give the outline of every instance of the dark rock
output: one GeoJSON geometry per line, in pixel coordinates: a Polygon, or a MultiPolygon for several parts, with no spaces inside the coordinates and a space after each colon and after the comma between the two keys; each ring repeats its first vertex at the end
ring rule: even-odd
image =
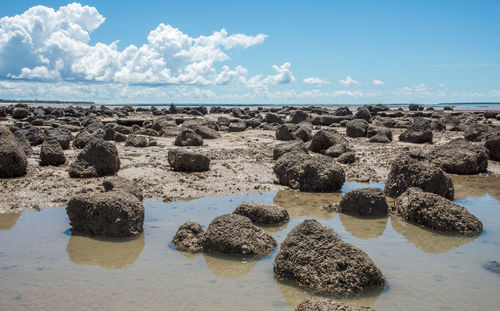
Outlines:
{"type": "Polygon", "coordinates": [[[446,131],[446,125],[440,120],[435,120],[430,123],[431,130],[436,131],[446,131]]]}
{"type": "Polygon", "coordinates": [[[196,134],[193,130],[189,129],[185,129],[180,132],[176,139],[174,143],[175,146],[199,146],[203,145],[203,139],[200,135],[196,134]]]}
{"type": "Polygon", "coordinates": [[[394,198],[400,195],[409,188],[416,187],[420,188],[424,191],[434,193],[442,196],[453,201],[454,195],[454,188],[451,178],[440,168],[434,164],[426,160],[421,157],[410,154],[402,153],[399,157],[395,159],[391,166],[387,180],[385,184],[385,194],[394,198]]]}
{"type": "Polygon", "coordinates": [[[493,134],[489,137],[485,143],[485,147],[487,148],[489,156],[490,159],[496,161],[500,161],[500,132],[498,132],[493,134]]]}
{"type": "Polygon", "coordinates": [[[150,128],[144,128],[146,129],[141,129],[134,131],[134,134],[139,135],[144,135],[149,136],[156,137],[160,136],[158,132],[150,128]]]}
{"type": "Polygon", "coordinates": [[[276,134],[276,139],[279,140],[288,141],[293,140],[300,139],[305,142],[311,140],[312,136],[312,132],[310,128],[306,126],[299,125],[293,124],[283,124],[277,129],[276,134]]]}
{"type": "Polygon", "coordinates": [[[371,137],[370,136],[369,142],[380,143],[390,143],[391,141],[385,134],[381,133],[377,133],[377,134],[371,137]]]}
{"type": "Polygon", "coordinates": [[[242,122],[237,122],[235,123],[231,123],[228,128],[227,131],[230,132],[241,132],[246,130],[246,123],[242,122]]]}
{"type": "Polygon", "coordinates": [[[56,128],[52,129],[46,130],[47,139],[51,138],[57,140],[61,146],[63,150],[65,150],[69,149],[71,140],[73,139],[73,136],[69,130],[62,128],[56,128]]]}
{"type": "Polygon", "coordinates": [[[333,158],[336,158],[345,153],[351,151],[351,150],[346,144],[342,143],[337,143],[329,148],[325,151],[325,155],[329,156],[333,158]]]}
{"type": "Polygon", "coordinates": [[[231,214],[227,214],[216,217],[210,224],[206,232],[206,238],[203,249],[208,252],[219,253],[231,255],[236,255],[248,257],[263,257],[270,253],[277,245],[275,239],[263,230],[252,224],[250,219],[241,215],[231,214]]]}
{"type": "Polygon", "coordinates": [[[354,216],[367,217],[378,217],[387,216],[388,212],[388,204],[384,192],[378,188],[361,188],[350,191],[343,196],[342,199],[338,205],[337,211],[354,216]]]}
{"type": "Polygon", "coordinates": [[[24,131],[18,130],[13,133],[17,142],[21,147],[27,156],[32,154],[33,152],[33,150],[30,143],[26,138],[23,132],[24,131]]]}
{"type": "Polygon", "coordinates": [[[135,182],[129,180],[122,177],[116,176],[112,176],[104,179],[102,184],[105,191],[122,191],[127,192],[135,196],[141,201],[143,200],[143,195],[142,191],[135,182]]]}
{"type": "Polygon", "coordinates": [[[346,116],[351,115],[353,114],[351,110],[347,107],[343,106],[338,108],[335,110],[335,115],[340,116],[346,116]]]}
{"type": "Polygon", "coordinates": [[[274,113],[267,113],[265,117],[265,121],[268,123],[273,123],[282,124],[283,122],[282,118],[278,115],[274,113]]]}
{"type": "Polygon", "coordinates": [[[281,224],[289,221],[289,216],[287,211],[279,206],[274,204],[267,204],[255,202],[251,202],[240,204],[233,212],[233,214],[241,215],[249,218],[254,224],[267,225],[272,225],[281,224]]]}
{"type": "Polygon", "coordinates": [[[27,140],[30,142],[31,146],[36,146],[42,144],[47,137],[45,133],[42,129],[36,127],[33,127],[23,130],[23,132],[27,140]]]}
{"type": "Polygon", "coordinates": [[[332,229],[323,226],[315,220],[306,220],[290,231],[280,248],[274,262],[274,273],[280,279],[296,282],[300,285],[320,293],[338,294],[343,295],[359,293],[372,288],[385,286],[385,279],[381,272],[366,253],[354,246],[341,240],[332,229]]]}
{"type": "Polygon", "coordinates": [[[296,110],[298,111],[293,112],[291,116],[290,122],[296,124],[300,123],[301,122],[306,122],[310,120],[310,117],[308,113],[300,110],[296,110]]]}
{"type": "Polygon", "coordinates": [[[335,144],[343,142],[343,140],[338,132],[332,129],[326,130],[320,130],[313,135],[309,149],[314,152],[321,153],[325,152],[329,148],[335,144]]]}
{"type": "Polygon", "coordinates": [[[433,162],[442,168],[445,172],[453,174],[475,174],[483,172],[486,172],[488,164],[488,155],[486,150],[483,146],[474,144],[463,138],[456,138],[442,145],[434,147],[426,156],[428,158],[433,162]]]}
{"type": "Polygon", "coordinates": [[[349,151],[351,152],[347,152],[340,155],[337,159],[338,162],[344,164],[351,164],[355,162],[356,158],[355,152],[349,151]]]}
{"type": "Polygon", "coordinates": [[[417,224],[435,230],[466,235],[477,235],[482,232],[483,226],[481,222],[465,208],[441,196],[431,193],[425,192],[418,188],[410,188],[396,199],[393,212],[409,222],[417,224]]]}
{"type": "Polygon", "coordinates": [[[69,169],[69,176],[75,178],[86,178],[97,177],[116,174],[120,167],[120,161],[117,148],[113,143],[99,139],[97,139],[88,143],[82,151],[78,155],[75,161],[70,164],[69,169]]]}
{"type": "Polygon", "coordinates": [[[210,160],[208,157],[198,153],[181,150],[177,149],[173,149],[168,151],[168,161],[170,165],[174,171],[189,172],[199,172],[208,171],[210,166],[210,160]]]}
{"type": "Polygon", "coordinates": [[[125,142],[127,140],[127,136],[121,133],[116,133],[114,136],[114,141],[117,142],[125,142]]]}
{"type": "Polygon", "coordinates": [[[319,155],[314,157],[302,152],[289,152],[280,157],[275,164],[273,169],[278,179],[280,184],[288,186],[293,189],[299,189],[302,191],[316,191],[320,192],[329,191],[335,191],[340,189],[345,181],[345,173],[341,166],[336,163],[332,158],[319,155]]]}
{"type": "Polygon", "coordinates": [[[24,176],[26,173],[28,164],[25,152],[24,151],[17,141],[13,133],[6,127],[0,124],[0,178],[8,178],[24,176]]]}
{"type": "Polygon", "coordinates": [[[362,119],[368,122],[369,122],[371,118],[371,114],[369,110],[365,107],[360,107],[356,113],[354,115],[354,119],[362,119]]]}
{"type": "Polygon", "coordinates": [[[149,145],[148,141],[146,138],[146,137],[133,134],[129,134],[125,142],[125,146],[137,147],[141,148],[148,147],[149,145]]]}
{"type": "Polygon", "coordinates": [[[430,121],[423,119],[415,119],[408,129],[399,136],[399,140],[404,142],[417,143],[432,143],[433,135],[430,125],[430,121]]]}
{"type": "Polygon", "coordinates": [[[91,141],[97,139],[97,138],[88,132],[86,131],[82,131],[76,135],[74,140],[73,141],[73,147],[77,149],[82,149],[91,141]]]}
{"type": "Polygon", "coordinates": [[[489,135],[491,130],[489,126],[485,124],[479,124],[475,123],[470,125],[469,125],[465,128],[464,135],[465,139],[466,139],[473,142],[480,142],[486,140],[486,139],[489,135]]]}
{"type": "Polygon", "coordinates": [[[410,104],[408,108],[409,108],[409,111],[421,111],[425,108],[423,106],[415,104],[410,104]]]}
{"type": "Polygon", "coordinates": [[[25,118],[29,116],[29,110],[25,108],[14,108],[12,111],[12,117],[15,119],[21,119],[25,118]]]}
{"type": "Polygon", "coordinates": [[[366,137],[370,138],[379,134],[385,135],[389,141],[392,141],[393,138],[391,129],[387,127],[377,126],[370,125],[367,130],[366,135],[366,137]]]}
{"type": "Polygon", "coordinates": [[[133,195],[129,193],[121,191],[111,191],[109,192],[97,193],[90,196],[87,194],[78,195],[70,200],[67,205],[66,211],[69,217],[73,232],[104,237],[111,237],[120,238],[138,236],[143,230],[144,212],[144,208],[139,200],[133,195]]]}
{"type": "Polygon", "coordinates": [[[277,160],[278,159],[284,154],[289,152],[296,151],[300,152],[301,151],[305,153],[309,153],[308,152],[306,145],[303,141],[299,140],[293,140],[295,141],[290,141],[277,145],[273,150],[273,160],[277,160]]]}
{"type": "Polygon", "coordinates": [[[201,125],[194,125],[189,127],[194,130],[195,133],[199,135],[204,139],[217,139],[221,137],[220,133],[218,131],[207,126],[201,125]]]}
{"type": "Polygon", "coordinates": [[[336,301],[332,299],[326,298],[310,297],[312,298],[308,298],[298,305],[295,311],[373,311],[375,310],[368,307],[361,306],[363,307],[358,307],[350,306],[346,304],[336,301]]]}
{"type": "Polygon", "coordinates": [[[180,226],[177,231],[172,241],[175,248],[180,251],[184,251],[194,253],[203,251],[203,246],[206,239],[206,235],[200,224],[196,222],[192,221],[188,221],[180,226]]]}
{"type": "Polygon", "coordinates": [[[66,162],[66,158],[64,152],[58,141],[54,139],[50,138],[45,140],[41,147],[40,156],[40,165],[43,166],[49,166],[47,165],[58,166],[62,165],[66,162]]]}
{"type": "Polygon", "coordinates": [[[367,133],[368,126],[369,126],[368,122],[362,119],[353,119],[355,120],[348,121],[346,124],[346,136],[355,138],[360,137],[366,137],[367,133]]]}

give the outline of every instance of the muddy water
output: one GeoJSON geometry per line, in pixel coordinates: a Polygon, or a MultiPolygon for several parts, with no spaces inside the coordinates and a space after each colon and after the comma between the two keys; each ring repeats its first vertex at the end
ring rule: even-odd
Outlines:
{"type": "MultiPolygon", "coordinates": [[[[500,310],[500,274],[484,267],[490,260],[500,260],[500,178],[468,178],[455,179],[457,202],[465,206],[483,221],[485,232],[477,238],[467,238],[438,234],[406,223],[396,218],[362,219],[328,212],[325,207],[340,200],[340,194],[313,194],[284,191],[202,198],[190,201],[178,201],[167,204],[153,200],[144,203],[146,209],[145,232],[139,238],[125,241],[95,239],[70,234],[67,217],[63,208],[45,208],[41,212],[29,211],[20,214],[0,215],[0,310],[7,310],[173,310],[293,310],[298,303],[311,294],[290,284],[276,281],[273,277],[273,260],[277,250],[261,260],[250,260],[203,254],[196,255],[179,252],[172,248],[170,241],[179,225],[189,219],[199,221],[205,228],[215,216],[230,212],[239,204],[247,201],[274,202],[288,209],[291,216],[290,223],[277,228],[264,228],[280,242],[295,225],[307,218],[317,218],[323,224],[331,227],[345,240],[363,249],[382,270],[389,283],[384,289],[349,299],[339,299],[354,305],[370,305],[379,310],[500,310]]],[[[343,192],[367,185],[346,182],[343,192]]]]}

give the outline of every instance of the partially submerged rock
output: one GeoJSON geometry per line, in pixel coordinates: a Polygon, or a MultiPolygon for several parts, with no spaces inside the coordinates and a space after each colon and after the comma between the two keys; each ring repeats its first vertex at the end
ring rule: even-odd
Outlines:
{"type": "Polygon", "coordinates": [[[14,135],[8,128],[4,126],[0,126],[0,178],[8,178],[24,176],[26,173],[28,164],[27,160],[26,155],[22,147],[17,141],[14,135]]]}
{"type": "Polygon", "coordinates": [[[91,195],[85,194],[77,195],[69,201],[66,210],[69,217],[73,232],[105,237],[114,237],[118,238],[138,236],[143,230],[144,212],[144,208],[136,196],[124,191],[110,191],[91,195]]]}
{"type": "Polygon", "coordinates": [[[187,172],[199,172],[208,171],[210,166],[210,160],[208,157],[198,153],[182,150],[177,149],[173,149],[168,151],[168,161],[170,165],[174,171],[187,172]]]}
{"type": "Polygon", "coordinates": [[[368,289],[378,287],[384,287],[385,279],[380,271],[366,253],[354,246],[341,240],[336,234],[333,229],[325,227],[315,220],[306,220],[292,229],[281,246],[274,263],[274,273],[280,279],[296,282],[300,285],[317,292],[342,295],[359,293],[368,289]]]}
{"type": "Polygon", "coordinates": [[[233,212],[233,214],[241,215],[249,218],[254,224],[269,225],[274,225],[283,223],[288,222],[289,218],[288,212],[284,209],[277,205],[273,204],[267,204],[255,202],[247,202],[239,205],[233,212]]]}
{"type": "Polygon", "coordinates": [[[203,246],[205,242],[206,235],[200,224],[196,222],[192,221],[188,221],[180,226],[177,231],[172,241],[175,248],[180,251],[193,252],[191,253],[199,252],[203,251],[203,246]]]}
{"type": "Polygon", "coordinates": [[[385,184],[385,193],[389,196],[395,198],[411,187],[418,187],[425,191],[437,194],[452,200],[454,197],[454,189],[452,180],[443,170],[432,163],[417,155],[404,153],[395,159],[391,166],[388,177],[385,184]]]}
{"type": "Polygon", "coordinates": [[[116,174],[120,167],[120,161],[117,148],[113,143],[101,139],[97,139],[88,143],[82,151],[78,155],[75,161],[70,164],[69,171],[69,176],[75,178],[88,178],[97,177],[116,174]]]}
{"type": "Polygon", "coordinates": [[[361,306],[363,307],[356,307],[350,306],[340,302],[338,302],[332,299],[326,298],[311,297],[306,299],[296,307],[295,311],[373,311],[375,310],[368,307],[361,306]]]}
{"type": "Polygon", "coordinates": [[[277,177],[280,184],[288,186],[293,189],[298,189],[302,191],[315,191],[319,192],[330,191],[335,191],[340,189],[345,181],[345,174],[343,168],[330,157],[319,155],[313,157],[302,152],[289,152],[280,157],[277,161],[273,169],[277,177]]]}
{"type": "Polygon", "coordinates": [[[62,165],[66,162],[66,158],[64,152],[61,146],[57,140],[50,138],[45,140],[41,147],[40,156],[40,165],[43,166],[49,166],[47,165],[58,166],[62,165]]]}
{"type": "Polygon", "coordinates": [[[210,224],[206,232],[206,239],[204,245],[204,250],[209,252],[251,257],[263,257],[270,253],[277,245],[275,239],[264,231],[253,224],[249,218],[240,215],[232,214],[227,214],[216,217],[210,224]]]}
{"type": "Polygon", "coordinates": [[[446,232],[456,233],[466,235],[477,235],[482,232],[483,226],[481,222],[465,208],[441,196],[431,193],[425,192],[418,188],[410,188],[396,199],[393,212],[401,217],[406,221],[426,227],[430,229],[446,232]]]}
{"type": "Polygon", "coordinates": [[[474,144],[463,138],[456,138],[442,145],[434,147],[427,155],[430,160],[440,166],[445,172],[453,174],[475,174],[483,172],[486,172],[488,164],[488,155],[485,148],[480,145],[474,144]]]}
{"type": "Polygon", "coordinates": [[[388,204],[384,193],[381,189],[368,187],[370,188],[361,188],[350,191],[343,196],[342,199],[338,205],[337,211],[340,212],[355,216],[367,217],[376,217],[387,216],[388,212],[388,204]]]}

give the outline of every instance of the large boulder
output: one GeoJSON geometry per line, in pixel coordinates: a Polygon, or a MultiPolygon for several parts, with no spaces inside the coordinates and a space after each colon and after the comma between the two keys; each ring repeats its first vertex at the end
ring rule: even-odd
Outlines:
{"type": "Polygon", "coordinates": [[[74,140],[73,141],[73,147],[77,149],[82,149],[91,141],[96,139],[96,137],[90,133],[86,131],[82,131],[76,135],[74,140]]]}
{"type": "Polygon", "coordinates": [[[308,154],[301,152],[289,152],[280,157],[277,161],[273,169],[277,177],[280,184],[288,186],[293,189],[298,189],[302,191],[314,191],[318,192],[333,191],[339,190],[345,181],[345,174],[343,168],[330,157],[319,155],[313,157],[308,154]]]}
{"type": "Polygon", "coordinates": [[[113,143],[101,139],[97,139],[88,143],[82,151],[78,155],[75,161],[70,164],[69,169],[69,176],[75,178],[89,178],[109,175],[113,175],[120,169],[120,161],[117,148],[113,143]]]}
{"type": "Polygon", "coordinates": [[[309,149],[314,152],[319,153],[323,153],[330,147],[335,144],[343,142],[343,140],[338,132],[332,129],[327,130],[320,130],[313,135],[309,149]]]}
{"type": "Polygon", "coordinates": [[[196,222],[192,221],[188,221],[180,226],[177,231],[172,241],[173,245],[177,250],[182,251],[190,252],[194,253],[203,251],[203,246],[205,242],[206,235],[200,224],[196,222]]]}
{"type": "Polygon", "coordinates": [[[349,137],[355,138],[360,137],[366,137],[367,131],[369,125],[368,122],[363,119],[353,119],[355,120],[348,121],[346,124],[346,135],[349,137]]]}
{"type": "Polygon", "coordinates": [[[73,136],[69,130],[62,128],[54,128],[52,129],[46,130],[46,132],[47,138],[51,138],[57,140],[61,146],[63,150],[65,150],[69,149],[71,140],[73,139],[73,136]]]}
{"type": "Polygon", "coordinates": [[[369,122],[371,118],[371,114],[369,110],[365,107],[360,107],[356,113],[354,115],[354,119],[362,119],[368,122],[369,122]]]}
{"type": "Polygon", "coordinates": [[[43,166],[49,166],[47,165],[58,166],[62,165],[66,162],[66,158],[64,152],[58,141],[50,138],[45,140],[41,147],[40,154],[40,165],[43,166]]]}
{"type": "Polygon", "coordinates": [[[431,193],[425,192],[418,188],[410,188],[396,199],[393,212],[409,222],[435,230],[466,235],[477,235],[482,232],[483,226],[481,222],[465,208],[441,196],[431,193]]]}
{"type": "Polygon", "coordinates": [[[139,200],[143,201],[143,193],[136,183],[125,178],[116,175],[114,176],[106,177],[103,181],[102,185],[105,191],[124,191],[136,196],[139,200]]]}
{"type": "Polygon", "coordinates": [[[364,306],[358,307],[350,306],[344,303],[338,302],[333,299],[327,298],[312,297],[306,299],[296,307],[295,311],[373,311],[375,310],[364,306]]]}
{"type": "Polygon", "coordinates": [[[293,140],[300,139],[305,142],[310,141],[312,137],[312,133],[311,128],[303,125],[289,124],[282,124],[276,131],[276,139],[279,140],[288,141],[293,140]]]}
{"type": "Polygon", "coordinates": [[[475,174],[483,172],[486,172],[488,165],[488,155],[486,149],[481,145],[474,144],[463,138],[456,138],[442,145],[434,147],[427,155],[430,160],[442,168],[445,172],[453,174],[475,174]]]}
{"type": "Polygon", "coordinates": [[[487,148],[489,157],[490,159],[496,161],[500,161],[500,131],[493,134],[487,139],[485,143],[485,147],[487,148]]]}
{"type": "Polygon", "coordinates": [[[275,239],[263,230],[253,224],[249,218],[240,215],[232,214],[226,214],[217,217],[211,222],[206,232],[206,239],[204,243],[204,251],[232,255],[236,255],[248,257],[263,257],[270,253],[277,245],[275,239]]]}
{"type": "Polygon", "coordinates": [[[112,237],[119,238],[136,236],[143,232],[144,208],[140,200],[132,194],[122,191],[108,191],[110,192],[97,193],[92,195],[84,194],[78,195],[68,201],[66,210],[70,220],[70,224],[73,232],[103,237],[112,237]]]}
{"type": "Polygon", "coordinates": [[[29,110],[26,108],[21,107],[17,107],[12,110],[12,117],[15,119],[21,119],[25,118],[29,116],[29,110]]]}
{"type": "Polygon", "coordinates": [[[125,142],[125,146],[136,147],[141,148],[148,147],[149,145],[148,140],[143,136],[133,134],[129,134],[131,135],[128,135],[125,142]]]}
{"type": "Polygon", "coordinates": [[[407,153],[403,153],[396,158],[391,165],[387,180],[385,184],[385,191],[386,195],[395,198],[411,187],[417,187],[427,192],[435,193],[451,200],[454,198],[454,189],[452,180],[442,169],[418,155],[407,153]]]}
{"type": "Polygon", "coordinates": [[[7,127],[0,125],[0,178],[7,178],[24,176],[26,173],[28,164],[27,160],[26,155],[22,147],[17,141],[13,133],[7,127]]]}
{"type": "Polygon", "coordinates": [[[23,129],[23,133],[28,141],[30,142],[31,146],[35,146],[39,145],[43,143],[47,137],[44,131],[41,129],[37,127],[31,127],[27,129],[23,129]]]}
{"type": "Polygon", "coordinates": [[[343,196],[338,206],[336,211],[355,216],[368,217],[378,217],[387,216],[388,212],[388,204],[384,193],[381,189],[369,187],[370,188],[361,188],[350,191],[343,196]]]}
{"type": "Polygon", "coordinates": [[[315,220],[306,220],[290,231],[280,248],[274,262],[274,273],[280,279],[294,282],[316,292],[323,293],[343,295],[359,293],[372,288],[383,287],[385,283],[385,279],[381,272],[366,253],[354,246],[341,240],[332,229],[324,226],[315,220]]]}
{"type": "Polygon", "coordinates": [[[386,136],[389,141],[392,141],[393,137],[391,129],[387,127],[383,126],[376,126],[370,125],[367,130],[366,135],[366,137],[370,138],[378,135],[382,135],[386,136]]]}
{"type": "Polygon", "coordinates": [[[218,131],[207,126],[198,124],[194,124],[189,127],[194,130],[195,133],[199,135],[204,139],[217,139],[221,137],[220,133],[218,131]]]}
{"type": "Polygon", "coordinates": [[[291,114],[291,117],[290,122],[296,124],[300,123],[301,122],[306,122],[310,120],[310,117],[308,113],[300,110],[297,110],[291,114]]]}
{"type": "Polygon", "coordinates": [[[429,121],[425,119],[417,118],[412,123],[407,130],[406,130],[399,136],[399,140],[403,142],[418,143],[432,143],[433,135],[429,121]]]}
{"type": "Polygon", "coordinates": [[[173,149],[168,151],[168,161],[170,165],[174,171],[187,172],[199,172],[208,171],[210,166],[210,160],[208,157],[198,153],[181,150],[177,149],[173,149]]]}
{"type": "Polygon", "coordinates": [[[247,202],[239,205],[233,212],[235,214],[241,215],[249,218],[254,224],[269,225],[274,225],[283,223],[288,222],[289,218],[288,212],[284,209],[277,205],[273,204],[269,204],[254,202],[247,202]]]}
{"type": "Polygon", "coordinates": [[[180,132],[176,138],[174,144],[176,146],[199,146],[203,145],[203,139],[200,135],[196,134],[193,130],[189,129],[185,129],[180,132]]]}
{"type": "Polygon", "coordinates": [[[301,151],[308,154],[308,150],[306,144],[301,140],[292,140],[294,141],[290,141],[280,144],[276,145],[273,150],[273,160],[276,160],[280,158],[283,154],[294,151],[301,151]]]}

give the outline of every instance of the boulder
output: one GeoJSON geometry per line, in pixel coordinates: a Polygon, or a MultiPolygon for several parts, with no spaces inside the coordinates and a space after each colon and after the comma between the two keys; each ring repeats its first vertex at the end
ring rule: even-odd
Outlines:
{"type": "Polygon", "coordinates": [[[384,192],[378,188],[373,188],[361,188],[350,191],[343,196],[337,208],[337,211],[354,216],[367,217],[378,217],[387,216],[388,212],[388,204],[384,192]]]}
{"type": "Polygon", "coordinates": [[[346,116],[351,115],[353,114],[351,110],[347,107],[345,106],[341,106],[335,110],[335,115],[340,116],[346,116]]]}
{"type": "Polygon", "coordinates": [[[301,140],[292,140],[294,141],[289,141],[275,146],[273,150],[273,160],[276,160],[280,158],[283,154],[294,151],[301,151],[305,153],[308,153],[308,151],[305,143],[301,140]]]}
{"type": "Polygon", "coordinates": [[[12,117],[15,119],[21,119],[25,118],[29,116],[29,110],[25,108],[17,107],[12,110],[12,117]]]}
{"type": "Polygon", "coordinates": [[[496,161],[500,161],[500,132],[498,132],[493,134],[487,139],[485,143],[485,147],[487,148],[489,157],[490,159],[496,161]]]}
{"type": "Polygon", "coordinates": [[[241,132],[246,130],[246,126],[247,127],[245,122],[235,122],[230,124],[227,130],[229,132],[241,132]]]}
{"type": "Polygon", "coordinates": [[[149,145],[148,140],[143,136],[133,134],[129,134],[125,142],[125,146],[128,146],[141,148],[148,147],[149,145]]]}
{"type": "Polygon", "coordinates": [[[320,130],[313,135],[309,149],[314,152],[318,153],[322,153],[335,144],[343,142],[343,140],[338,132],[333,129],[326,130],[320,130]]]}
{"type": "Polygon", "coordinates": [[[88,143],[82,151],[78,155],[75,161],[70,164],[69,169],[69,176],[75,178],[89,178],[109,175],[113,175],[120,169],[120,161],[117,148],[113,143],[101,139],[97,139],[88,143]]]}
{"type": "Polygon", "coordinates": [[[23,131],[19,130],[13,132],[15,138],[20,147],[21,147],[27,156],[31,155],[33,152],[33,150],[30,143],[29,143],[24,134],[23,131]]]}
{"type": "Polygon", "coordinates": [[[129,180],[119,176],[115,176],[107,177],[104,179],[102,184],[105,191],[122,191],[127,192],[135,196],[141,201],[143,200],[143,195],[142,191],[135,182],[129,180]]]}
{"type": "Polygon", "coordinates": [[[293,112],[291,116],[290,122],[296,124],[300,123],[301,122],[305,122],[310,121],[310,117],[308,113],[300,110],[296,110],[298,111],[293,112]]]}
{"type": "Polygon", "coordinates": [[[353,119],[355,120],[348,121],[346,124],[346,136],[354,138],[361,137],[366,137],[367,131],[369,125],[368,122],[362,119],[353,119]]]}
{"type": "Polygon", "coordinates": [[[268,123],[273,123],[282,124],[283,122],[282,118],[277,114],[273,113],[267,113],[265,117],[265,121],[268,123]]]}
{"type": "Polygon", "coordinates": [[[50,129],[46,130],[46,132],[47,138],[51,138],[57,140],[61,146],[63,150],[65,150],[69,149],[71,140],[73,139],[73,136],[69,130],[62,128],[53,128],[55,129],[50,129]]]}
{"type": "Polygon", "coordinates": [[[78,195],[68,201],[66,211],[69,217],[72,232],[97,236],[118,238],[131,237],[137,236],[143,232],[144,208],[141,202],[132,194],[122,191],[109,191],[111,192],[96,193],[92,195],[84,194],[78,195]]]}
{"type": "Polygon", "coordinates": [[[312,136],[312,132],[310,128],[306,126],[299,125],[293,124],[282,124],[276,131],[276,139],[279,140],[288,141],[293,140],[300,139],[305,142],[311,140],[312,136]]]}
{"type": "Polygon", "coordinates": [[[478,235],[482,232],[483,226],[481,222],[465,208],[441,196],[431,193],[425,192],[418,188],[410,188],[396,199],[393,212],[409,222],[426,227],[430,229],[435,230],[465,235],[478,235]]]}
{"type": "Polygon", "coordinates": [[[295,311],[373,311],[375,310],[368,307],[363,306],[359,307],[349,306],[349,305],[327,298],[312,297],[306,299],[296,307],[295,311]]]}
{"type": "Polygon", "coordinates": [[[338,162],[344,164],[351,164],[355,162],[356,161],[356,157],[355,152],[351,151],[350,151],[340,155],[337,159],[338,162]]]}
{"type": "Polygon", "coordinates": [[[369,122],[371,118],[371,114],[369,110],[365,107],[360,107],[354,115],[354,119],[362,119],[368,122],[369,122]]]}
{"type": "Polygon", "coordinates": [[[289,216],[287,211],[279,206],[274,204],[267,204],[255,202],[247,202],[239,205],[233,212],[233,214],[241,215],[249,218],[254,224],[267,225],[275,225],[285,223],[289,221],[289,216]]]}
{"type": "Polygon", "coordinates": [[[456,138],[442,145],[435,147],[425,156],[430,160],[442,168],[445,172],[453,174],[475,174],[483,172],[486,172],[488,165],[488,157],[487,150],[481,145],[474,144],[463,138],[456,138]]]}
{"type": "Polygon", "coordinates": [[[194,130],[195,133],[199,135],[204,139],[217,139],[221,137],[220,133],[218,131],[207,126],[196,124],[189,127],[194,130]]]}
{"type": "Polygon", "coordinates": [[[464,138],[470,141],[475,142],[480,142],[486,140],[486,139],[489,135],[491,131],[490,127],[488,125],[484,124],[479,124],[476,122],[474,122],[466,126],[464,133],[464,138]]]}
{"type": "Polygon", "coordinates": [[[379,134],[385,135],[388,139],[390,141],[392,141],[393,137],[391,129],[387,127],[383,126],[376,126],[370,125],[367,130],[366,137],[370,138],[379,134]]]}
{"type": "Polygon", "coordinates": [[[82,149],[91,141],[96,139],[96,137],[88,132],[86,131],[82,131],[76,135],[74,140],[73,141],[73,147],[77,149],[82,149]]]}
{"type": "Polygon", "coordinates": [[[390,143],[391,141],[387,136],[386,134],[380,132],[375,135],[370,137],[369,140],[369,142],[378,143],[390,143]]]}
{"type": "Polygon", "coordinates": [[[295,282],[315,292],[340,295],[356,294],[372,288],[383,287],[385,283],[385,279],[381,272],[366,253],[354,246],[341,240],[332,229],[324,226],[315,220],[306,220],[290,231],[280,248],[274,262],[274,272],[276,277],[283,280],[295,282]]]}
{"type": "Polygon", "coordinates": [[[184,129],[186,130],[182,130],[176,138],[174,144],[176,146],[199,146],[203,145],[203,139],[200,135],[196,134],[193,130],[189,129],[184,129]]]}
{"type": "Polygon", "coordinates": [[[240,215],[232,214],[226,214],[217,217],[211,222],[206,232],[206,238],[203,249],[208,252],[219,253],[231,255],[236,255],[248,257],[263,257],[270,253],[277,245],[275,239],[260,228],[254,225],[249,218],[240,215]]]}
{"type": "Polygon", "coordinates": [[[0,178],[8,178],[24,176],[26,173],[28,164],[26,155],[21,145],[17,141],[14,135],[10,130],[10,129],[0,124],[0,178]]]}
{"type": "Polygon", "coordinates": [[[417,143],[432,143],[433,135],[430,125],[430,121],[423,119],[419,118],[414,120],[410,127],[399,136],[399,140],[404,142],[417,143]]]}
{"type": "Polygon", "coordinates": [[[196,222],[192,221],[188,221],[180,226],[177,231],[172,241],[175,248],[180,251],[184,251],[194,253],[203,251],[203,246],[205,242],[206,235],[200,224],[196,222]]]}
{"type": "Polygon", "coordinates": [[[288,186],[293,189],[298,189],[302,191],[314,191],[318,192],[333,191],[339,190],[345,181],[345,174],[343,168],[331,158],[326,156],[318,155],[314,157],[302,152],[289,152],[280,157],[274,166],[273,170],[277,177],[280,184],[288,186]]]}
{"type": "Polygon", "coordinates": [[[330,147],[325,151],[325,155],[334,158],[336,158],[347,152],[351,151],[351,150],[346,144],[342,143],[336,143],[330,147]]]}
{"type": "Polygon", "coordinates": [[[187,172],[199,172],[208,171],[210,166],[210,160],[208,157],[198,153],[176,149],[168,151],[168,161],[170,165],[174,171],[187,172]]]}
{"type": "Polygon", "coordinates": [[[66,158],[64,152],[58,141],[54,139],[50,138],[45,140],[41,147],[40,154],[40,165],[43,166],[49,166],[47,165],[58,166],[62,165],[66,162],[66,158]]]}
{"type": "Polygon", "coordinates": [[[114,136],[113,140],[116,142],[125,142],[127,138],[128,137],[124,134],[120,133],[116,133],[114,136]]]}
{"type": "Polygon", "coordinates": [[[387,180],[385,184],[385,193],[390,197],[395,198],[411,187],[416,187],[420,188],[424,191],[434,193],[442,196],[451,200],[454,198],[454,187],[451,179],[442,169],[418,155],[407,153],[403,153],[396,158],[391,165],[387,180]]]}

